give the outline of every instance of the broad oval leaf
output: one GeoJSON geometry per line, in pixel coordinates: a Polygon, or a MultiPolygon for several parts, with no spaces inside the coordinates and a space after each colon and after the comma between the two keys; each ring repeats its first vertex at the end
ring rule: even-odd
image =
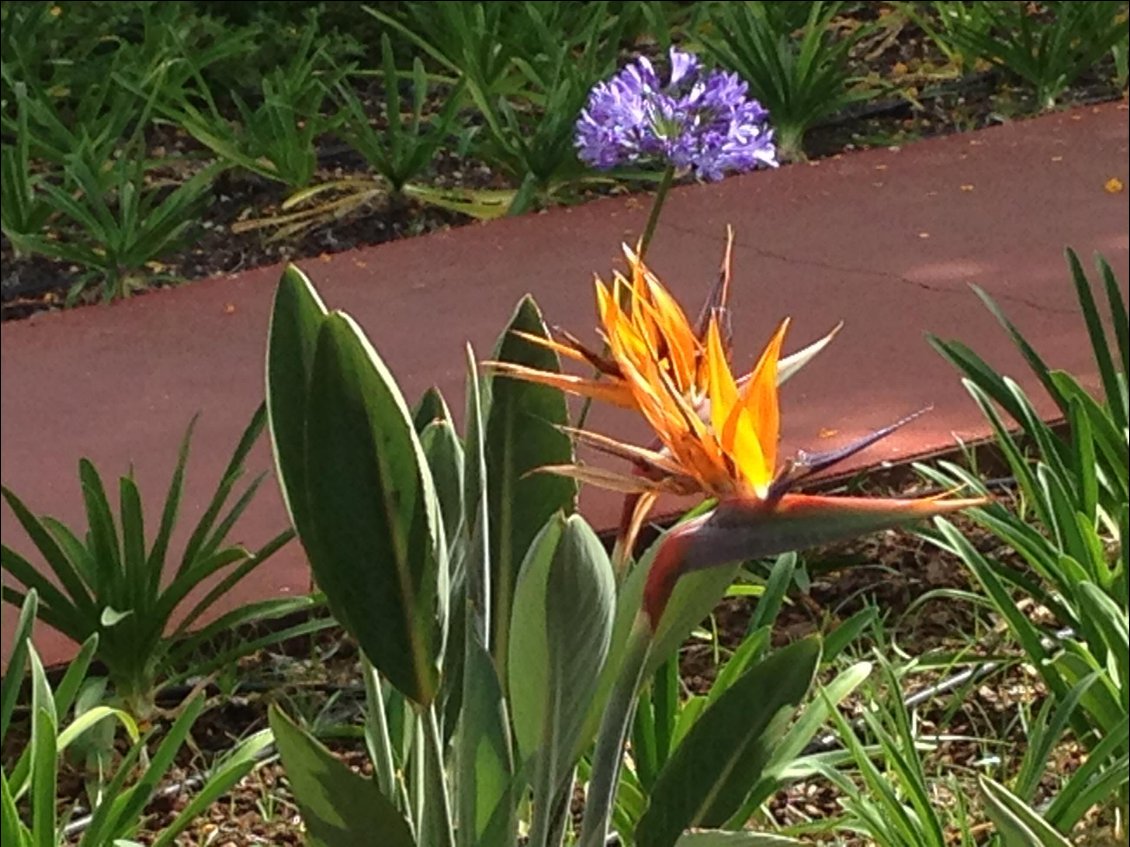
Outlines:
{"type": "Polygon", "coordinates": [[[400,391],[386,367],[350,317],[334,313],[326,319],[318,335],[306,411],[306,492],[307,526],[298,529],[315,575],[331,606],[372,662],[405,696],[420,704],[429,704],[436,694],[446,623],[448,580],[442,526],[431,475],[400,391]]]}
{"type": "Polygon", "coordinates": [[[574,754],[608,649],[615,610],[615,582],[608,556],[595,533],[581,517],[558,513],[549,520],[529,549],[518,578],[512,615],[509,672],[513,719],[519,752],[524,762],[536,755],[553,764],[548,779],[554,786],[574,764],[574,754]]]}
{"type": "Polygon", "coordinates": [[[289,266],[281,278],[275,295],[269,329],[266,373],[268,418],[274,454],[284,501],[296,529],[302,532],[305,519],[305,418],[310,377],[318,332],[327,315],[327,310],[307,277],[297,267],[289,266]]]}
{"type": "MultiPolygon", "coordinates": [[[[573,512],[576,486],[569,478],[533,472],[542,466],[572,463],[571,439],[557,427],[568,424],[564,394],[550,387],[499,376],[491,380],[490,404],[483,436],[489,523],[490,606],[493,628],[491,651],[504,679],[514,585],[525,554],[537,533],[556,511],[573,512]]],[[[520,364],[544,371],[560,370],[557,354],[516,334],[549,335],[534,300],[527,296],[519,303],[495,350],[494,360],[520,364]]]]}
{"type": "Polygon", "coordinates": [[[789,721],[810,688],[820,659],[820,641],[809,637],[781,649],[749,669],[701,715],[664,766],[651,793],[649,806],[635,830],[639,847],[673,847],[687,828],[720,826],[738,809],[771,761],[789,721]]]}
{"type": "Polygon", "coordinates": [[[555,515],[543,527],[527,551],[515,589],[514,610],[510,627],[512,638],[508,659],[509,699],[519,760],[523,764],[533,757],[539,748],[545,700],[549,686],[549,652],[545,602],[546,586],[555,551],[560,541],[564,522],[555,515]]]}

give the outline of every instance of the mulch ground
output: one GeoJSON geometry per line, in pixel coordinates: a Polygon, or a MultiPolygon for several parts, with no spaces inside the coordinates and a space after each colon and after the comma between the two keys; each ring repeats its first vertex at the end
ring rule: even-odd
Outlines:
{"type": "MultiPolygon", "coordinates": [[[[851,646],[851,655],[868,659],[872,648],[881,646],[886,656],[939,657],[938,665],[917,670],[905,682],[904,695],[916,692],[985,657],[1004,658],[1000,670],[952,694],[935,697],[914,709],[920,735],[943,737],[925,757],[942,793],[961,790],[966,798],[975,798],[975,776],[985,771],[988,754],[1015,765],[1025,746],[1024,716],[1037,708],[1045,694],[1037,674],[1013,655],[999,623],[975,607],[936,594],[940,591],[973,589],[964,569],[957,560],[911,532],[891,531],[805,554],[803,564],[810,581],[805,591],[793,590],[774,627],[773,642],[779,646],[812,633],[828,633],[848,616],[870,604],[884,617],[882,646],[866,635],[851,646]],[[961,664],[946,670],[943,656],[961,656],[961,664]]],[[[183,780],[250,734],[266,727],[267,707],[274,702],[325,732],[327,744],[345,761],[363,773],[371,769],[358,729],[363,696],[357,647],[342,631],[331,629],[246,658],[232,677],[240,681],[233,691],[212,687],[210,705],[193,730],[192,741],[169,780],[183,780]]],[[[265,762],[204,814],[177,844],[246,847],[302,845],[301,822],[279,761],[265,762]]],[[[680,674],[688,694],[705,692],[715,677],[718,657],[737,646],[745,635],[756,600],[731,598],[722,601],[703,629],[717,631],[718,643],[691,638],[680,653],[680,674]]],[[[840,792],[822,779],[809,779],[795,784],[770,801],[768,812],[779,826],[803,826],[841,816],[840,792]]],[[[192,797],[188,791],[155,799],[139,842],[148,843],[192,797]]],[[[63,773],[60,812],[83,805],[81,770],[63,773]]],[[[981,550],[999,556],[1010,555],[997,540],[962,517],[957,521],[981,550]]],[[[864,487],[885,489],[895,481],[901,494],[920,494],[922,485],[909,479],[906,469],[897,469],[864,487]]],[[[1082,751],[1069,739],[1057,748],[1053,773],[1066,774],[1081,764],[1082,751]]],[[[1110,822],[1094,818],[1083,829],[1080,843],[1101,845],[1110,822]]],[[[867,841],[842,833],[813,836],[853,846],[867,841]]],[[[857,717],[864,701],[860,692],[843,705],[846,716],[857,717]]],[[[6,760],[19,746],[19,726],[10,733],[6,760]]],[[[1050,778],[1045,791],[1055,790],[1050,778]]]]}

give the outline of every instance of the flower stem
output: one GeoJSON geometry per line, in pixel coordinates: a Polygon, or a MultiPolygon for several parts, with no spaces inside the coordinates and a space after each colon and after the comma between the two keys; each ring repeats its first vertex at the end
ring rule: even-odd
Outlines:
{"type": "Polygon", "coordinates": [[[658,186],[639,246],[639,258],[642,260],[654,235],[663,206],[674,179],[675,169],[673,165],[669,165],[664,172],[658,186]]]}
{"type": "Polygon", "coordinates": [[[623,749],[629,726],[632,721],[636,698],[652,644],[652,632],[646,616],[641,613],[637,617],[628,639],[621,668],[605,709],[594,751],[581,831],[578,847],[604,847],[623,756],[623,749]]]}
{"type": "MultiPolygon", "coordinates": [[[[642,262],[648,246],[654,235],[663,205],[674,180],[675,170],[674,165],[669,165],[664,172],[660,180],[644,230],[639,243],[638,252],[639,258],[642,262]]],[[[592,397],[586,397],[578,417],[577,428],[583,428],[592,404],[592,397]]],[[[598,370],[593,377],[599,379],[601,375],[598,370]]],[[[607,347],[603,352],[607,353],[607,347]]]]}
{"type": "MultiPolygon", "coordinates": [[[[575,426],[576,429],[583,429],[586,420],[592,404],[592,397],[590,396],[585,398],[575,426]]],[[[598,379],[600,375],[599,371],[596,371],[594,377],[598,379]]]]}

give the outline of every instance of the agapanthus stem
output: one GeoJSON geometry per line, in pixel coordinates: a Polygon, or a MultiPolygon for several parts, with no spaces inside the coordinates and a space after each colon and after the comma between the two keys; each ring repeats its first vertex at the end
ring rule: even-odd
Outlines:
{"type": "Polygon", "coordinates": [[[612,806],[618,784],[625,740],[632,721],[636,698],[651,649],[653,632],[645,616],[641,613],[637,617],[626,644],[621,668],[605,709],[593,754],[591,772],[586,798],[579,847],[605,847],[612,806]]]}
{"type": "MultiPolygon", "coordinates": [[[[666,197],[673,183],[676,169],[671,165],[666,168],[660,180],[644,230],[639,243],[638,256],[641,262],[643,261],[647,248],[654,235],[666,197]]],[[[578,417],[577,428],[583,428],[592,404],[592,397],[586,397],[578,417]]],[[[597,371],[594,376],[599,379],[601,375],[597,371]]]]}
{"type": "MultiPolygon", "coordinates": [[[[577,429],[583,429],[589,412],[591,407],[593,398],[590,396],[585,398],[580,411],[576,425],[575,425],[577,429]]],[[[599,378],[600,374],[597,370],[594,374],[594,378],[599,378]]]]}
{"type": "Polygon", "coordinates": [[[662,176],[654,197],[652,205],[640,242],[638,254],[641,261],[643,260],[647,249],[654,235],[662,209],[669,191],[674,181],[675,169],[673,165],[668,165],[662,176]]]}

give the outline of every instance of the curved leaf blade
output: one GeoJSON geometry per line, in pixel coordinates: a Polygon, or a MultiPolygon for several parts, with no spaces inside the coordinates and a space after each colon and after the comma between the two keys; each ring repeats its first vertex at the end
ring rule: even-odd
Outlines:
{"type": "MultiPolygon", "coordinates": [[[[502,377],[491,379],[491,399],[484,435],[489,525],[490,608],[493,625],[491,651],[504,681],[514,587],[525,553],[542,526],[556,511],[572,512],[577,489],[571,480],[548,474],[530,473],[543,466],[572,463],[571,439],[557,427],[567,424],[567,407],[562,393],[550,387],[502,377]]],[[[533,298],[523,298],[497,344],[494,359],[549,371],[559,370],[557,354],[516,334],[548,336],[547,330],[533,298]]]]}
{"type": "Polygon", "coordinates": [[[276,706],[271,707],[269,721],[295,798],[300,808],[312,847],[369,847],[376,838],[389,847],[416,847],[407,823],[391,802],[380,791],[374,781],[358,775],[292,721],[276,706]]]}
{"type": "Polygon", "coordinates": [[[327,318],[319,331],[306,410],[306,528],[298,528],[317,579],[332,606],[370,660],[404,695],[421,704],[430,703],[437,691],[447,615],[447,563],[443,548],[443,532],[432,478],[401,393],[387,368],[349,317],[335,313],[327,318]]]}
{"type": "Polygon", "coordinates": [[[650,803],[636,830],[639,847],[673,847],[687,828],[721,826],[740,806],[769,763],[788,722],[810,688],[821,654],[820,640],[811,638],[792,643],[752,667],[707,709],[683,739],[659,775],[651,794],[650,803]]]}
{"type": "Polygon", "coordinates": [[[310,378],[318,333],[327,316],[327,310],[307,277],[297,267],[289,266],[281,278],[275,295],[269,329],[266,371],[268,420],[272,445],[284,501],[296,528],[301,531],[305,522],[305,418],[310,378]]]}

